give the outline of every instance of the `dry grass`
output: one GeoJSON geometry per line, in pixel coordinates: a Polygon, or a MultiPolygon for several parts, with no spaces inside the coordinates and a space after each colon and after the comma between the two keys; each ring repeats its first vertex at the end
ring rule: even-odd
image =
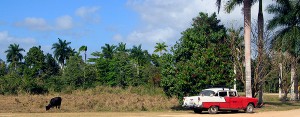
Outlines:
{"type": "MultiPolygon", "coordinates": [[[[129,87],[128,89],[104,87],[97,87],[97,88],[86,90],[77,90],[70,93],[50,93],[46,95],[40,95],[20,94],[16,96],[12,95],[0,95],[0,113],[25,113],[64,112],[98,112],[104,111],[108,112],[145,111],[162,111],[181,110],[186,111],[178,104],[178,100],[174,98],[169,99],[163,95],[162,89],[150,89],[129,87]],[[62,97],[62,106],[60,110],[54,108],[49,110],[50,111],[45,111],[45,106],[48,105],[50,99],[57,96],[62,97]]],[[[264,107],[255,109],[257,112],[268,111],[278,111],[296,109],[300,108],[300,102],[291,102],[283,103],[278,100],[278,95],[274,94],[264,94],[264,107]]]]}
{"type": "Polygon", "coordinates": [[[178,100],[174,98],[169,99],[162,95],[141,95],[137,93],[131,93],[140,89],[130,88],[125,90],[120,88],[96,87],[98,88],[83,91],[81,90],[74,91],[69,94],[52,93],[45,95],[37,95],[21,94],[17,96],[11,96],[13,95],[6,96],[0,95],[0,113],[7,112],[31,112],[29,113],[45,112],[45,107],[49,102],[52,97],[58,96],[62,97],[62,103],[61,110],[55,109],[54,108],[47,112],[86,112],[109,111],[160,111],[169,110],[174,106],[178,105],[178,100]]]}
{"type": "Polygon", "coordinates": [[[260,112],[265,111],[283,111],[295,109],[299,109],[300,107],[300,102],[298,101],[288,101],[284,103],[280,101],[279,97],[277,93],[265,93],[263,96],[263,98],[264,104],[262,108],[259,108],[256,110],[260,112]]]}

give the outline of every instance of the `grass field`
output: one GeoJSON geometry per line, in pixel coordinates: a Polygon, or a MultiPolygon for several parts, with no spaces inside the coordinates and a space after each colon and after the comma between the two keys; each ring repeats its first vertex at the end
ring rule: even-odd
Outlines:
{"type": "Polygon", "coordinates": [[[45,95],[31,95],[27,94],[13,95],[0,95],[0,113],[9,112],[25,112],[36,113],[45,112],[45,106],[48,105],[49,101],[52,97],[58,96],[62,97],[62,105],[60,110],[55,109],[51,109],[47,112],[88,112],[111,111],[159,111],[168,110],[174,106],[178,105],[178,100],[174,98],[168,98],[163,95],[161,89],[157,89],[133,88],[133,87],[126,89],[119,88],[101,87],[96,88],[83,91],[81,90],[74,91],[68,94],[52,93],[45,95]],[[150,91],[144,92],[147,90],[152,90],[150,91]]]}
{"type": "MultiPolygon", "coordinates": [[[[161,89],[157,88],[150,89],[134,87],[131,87],[127,89],[118,88],[102,87],[97,87],[97,88],[86,90],[79,90],[68,93],[50,93],[46,95],[32,95],[28,94],[10,95],[0,95],[0,113],[55,113],[90,112],[140,112],[144,111],[151,112],[182,111],[188,111],[180,107],[176,98],[167,98],[163,93],[161,89]],[[57,96],[62,97],[62,106],[60,110],[56,109],[50,109],[50,111],[45,111],[45,107],[49,102],[50,98],[57,96]]],[[[264,105],[262,108],[258,108],[255,110],[259,112],[266,111],[278,111],[296,109],[300,108],[300,102],[291,102],[283,103],[279,101],[277,94],[271,94],[265,93],[263,99],[264,97],[264,105]]]]}

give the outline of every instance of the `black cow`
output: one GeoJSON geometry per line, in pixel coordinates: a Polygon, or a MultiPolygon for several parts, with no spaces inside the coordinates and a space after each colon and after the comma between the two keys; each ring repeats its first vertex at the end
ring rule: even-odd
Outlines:
{"type": "Polygon", "coordinates": [[[60,109],[62,98],[60,97],[55,97],[51,99],[49,104],[48,105],[47,107],[46,105],[46,111],[50,109],[51,108],[55,107],[59,109],[60,109]]]}

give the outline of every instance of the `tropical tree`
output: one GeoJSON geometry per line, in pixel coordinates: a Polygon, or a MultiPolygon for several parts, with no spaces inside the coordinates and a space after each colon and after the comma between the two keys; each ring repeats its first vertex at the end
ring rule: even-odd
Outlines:
{"type": "Polygon", "coordinates": [[[14,70],[18,69],[17,68],[18,63],[21,61],[22,61],[23,57],[22,52],[21,54],[22,50],[24,53],[25,51],[24,49],[19,47],[19,44],[10,44],[8,48],[9,49],[4,52],[7,53],[6,58],[7,58],[7,62],[11,62],[9,63],[14,66],[14,70]]]}
{"type": "MultiPolygon", "coordinates": [[[[251,75],[251,3],[252,5],[251,1],[253,0],[243,0],[243,5],[244,5],[243,9],[244,17],[244,34],[245,52],[245,68],[246,86],[246,97],[252,97],[252,92],[251,75]]],[[[218,8],[218,12],[220,10],[221,2],[221,0],[216,0],[216,4],[218,8]]],[[[242,1],[239,1],[239,3],[242,3],[242,1]]],[[[237,1],[239,0],[235,0],[233,1],[237,1]]]]}
{"type": "Polygon", "coordinates": [[[215,13],[210,16],[204,13],[199,13],[199,16],[193,19],[193,23],[191,27],[182,32],[182,36],[178,42],[174,46],[172,50],[173,57],[168,54],[163,55],[163,61],[167,63],[162,65],[163,69],[162,71],[163,77],[161,81],[162,86],[167,95],[174,95],[180,98],[186,95],[195,95],[208,86],[230,86],[233,81],[233,67],[232,60],[232,56],[230,50],[230,46],[229,42],[226,37],[226,30],[224,26],[219,24],[221,22],[216,17],[215,13]]]}
{"type": "Polygon", "coordinates": [[[65,75],[65,84],[70,86],[71,88],[75,88],[79,87],[83,85],[85,81],[85,76],[83,75],[86,75],[81,73],[84,72],[84,63],[81,57],[77,56],[71,56],[73,57],[69,57],[71,58],[67,60],[66,65],[67,66],[63,74],[64,77],[65,75]]]}
{"type": "Polygon", "coordinates": [[[4,76],[6,73],[6,66],[5,62],[1,59],[0,60],[0,76],[4,76]]]}
{"type": "Polygon", "coordinates": [[[142,64],[143,59],[144,57],[144,53],[141,47],[141,45],[137,46],[134,45],[132,49],[130,51],[130,57],[133,59],[135,68],[137,69],[137,75],[139,75],[140,67],[142,64]]]}
{"type": "Polygon", "coordinates": [[[101,47],[102,51],[103,56],[104,54],[104,58],[111,59],[113,58],[113,55],[115,51],[116,47],[115,45],[104,44],[106,45],[101,47]]]}
{"type": "Polygon", "coordinates": [[[51,54],[47,53],[45,57],[45,66],[44,73],[46,74],[44,74],[46,78],[51,76],[56,75],[59,73],[59,65],[55,60],[51,54]]]}
{"type": "Polygon", "coordinates": [[[59,63],[62,69],[64,69],[65,64],[65,60],[67,59],[74,54],[74,50],[69,46],[71,43],[72,42],[66,42],[66,40],[62,41],[59,37],[58,39],[58,43],[55,43],[53,44],[51,49],[54,49],[54,56],[59,63]]]}
{"type": "Polygon", "coordinates": [[[84,54],[85,58],[84,59],[86,64],[86,56],[87,46],[84,45],[79,48],[79,52],[84,51],[84,54]]]}
{"type": "Polygon", "coordinates": [[[38,77],[36,76],[41,75],[41,73],[44,69],[45,63],[44,64],[45,58],[45,54],[44,56],[42,49],[41,51],[41,46],[37,47],[35,46],[31,48],[30,48],[25,57],[25,63],[27,67],[25,71],[26,71],[26,75],[28,75],[30,77],[38,77]]]}
{"type": "Polygon", "coordinates": [[[163,51],[167,51],[166,47],[167,48],[168,47],[165,43],[165,42],[161,43],[156,43],[155,49],[154,52],[159,52],[160,54],[161,56],[163,51]]]}
{"type": "Polygon", "coordinates": [[[126,43],[121,42],[121,44],[120,42],[116,48],[117,51],[120,52],[128,52],[130,50],[126,49],[126,43]]]}
{"type": "MultiPolygon", "coordinates": [[[[264,22],[262,6],[262,0],[251,0],[251,5],[252,5],[258,1],[259,1],[258,19],[257,21],[258,29],[258,39],[257,43],[258,51],[258,55],[256,59],[256,66],[254,74],[255,74],[254,77],[259,77],[253,79],[260,79],[260,82],[258,83],[259,91],[259,105],[263,103],[262,96],[262,90],[263,82],[262,77],[265,77],[258,71],[261,71],[263,67],[263,62],[262,64],[263,59],[264,49],[264,29],[264,22]]],[[[232,12],[233,9],[238,5],[244,4],[243,3],[244,0],[230,0],[226,3],[225,7],[225,11],[228,13],[232,12]]],[[[253,95],[256,93],[254,89],[252,89],[253,95]]],[[[253,86],[251,87],[255,87],[257,86],[253,86]]]]}
{"type": "Polygon", "coordinates": [[[284,55],[291,55],[292,57],[291,62],[292,60],[291,69],[291,100],[297,100],[298,98],[298,80],[296,76],[296,69],[297,61],[299,60],[300,52],[300,40],[299,36],[300,32],[300,1],[288,0],[276,0],[276,4],[269,5],[267,8],[268,12],[275,15],[269,22],[268,26],[266,27],[269,29],[274,29],[279,28],[279,30],[273,41],[273,46],[275,46],[276,50],[286,54],[284,55]]]}

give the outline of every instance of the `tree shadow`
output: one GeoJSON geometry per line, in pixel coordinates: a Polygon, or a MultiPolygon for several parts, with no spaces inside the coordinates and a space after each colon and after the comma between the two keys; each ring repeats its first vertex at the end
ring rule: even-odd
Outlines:
{"type": "Polygon", "coordinates": [[[287,102],[265,102],[263,106],[299,106],[300,105],[299,101],[291,101],[287,102]]]}
{"type": "Polygon", "coordinates": [[[174,106],[170,108],[174,111],[184,111],[193,110],[191,109],[185,108],[180,105],[176,105],[178,106],[174,106]]]}

